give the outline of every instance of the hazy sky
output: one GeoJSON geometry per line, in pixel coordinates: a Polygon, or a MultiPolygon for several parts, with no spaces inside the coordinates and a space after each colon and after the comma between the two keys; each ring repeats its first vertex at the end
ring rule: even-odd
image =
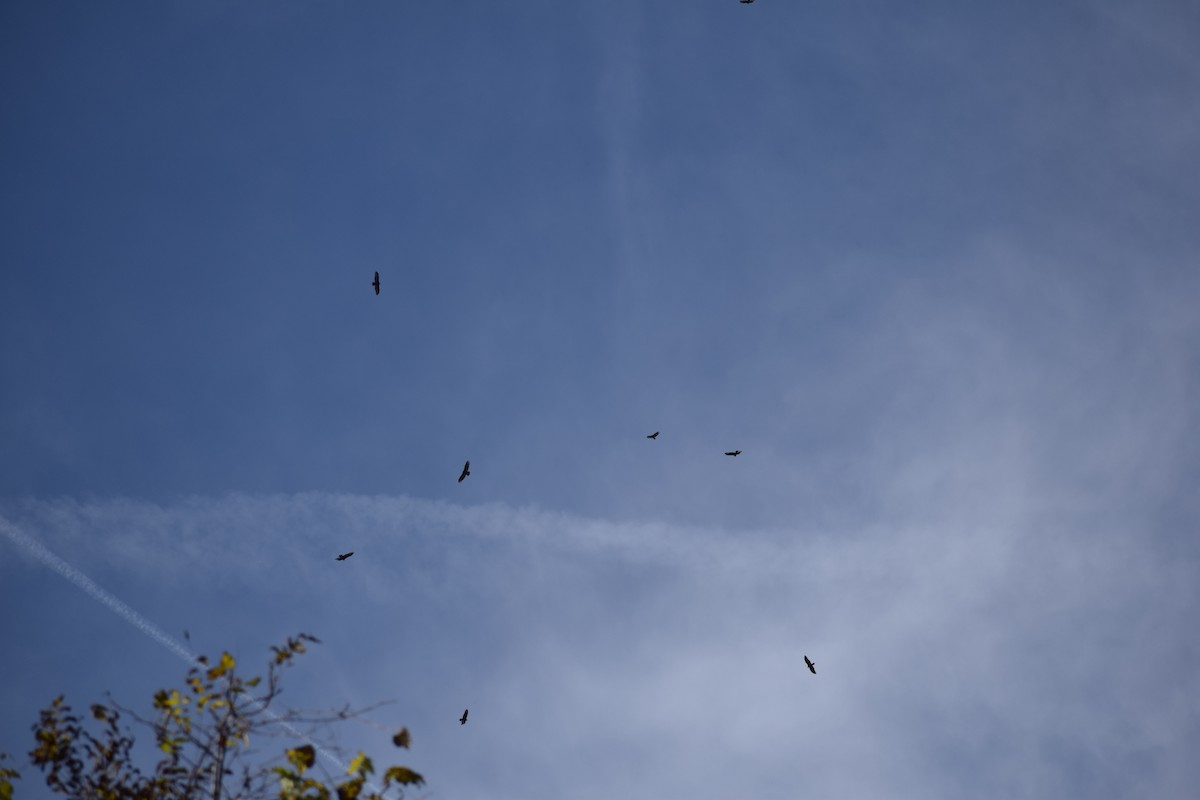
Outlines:
{"type": "MultiPolygon", "coordinates": [[[[0,6],[0,750],[25,756],[38,709],[60,692],[79,709],[112,694],[132,706],[182,678],[188,652],[231,650],[252,671],[285,636],[304,630],[324,640],[288,676],[283,700],[306,706],[397,700],[342,736],[388,761],[391,730],[407,724],[415,746],[399,758],[423,773],[434,798],[1021,798],[1190,797],[1200,781],[1200,180],[1200,7],[1193,2],[944,2],[737,0],[45,3],[16,0],[0,6]]],[[[45,797],[40,775],[22,763],[21,799],[45,797]]]]}

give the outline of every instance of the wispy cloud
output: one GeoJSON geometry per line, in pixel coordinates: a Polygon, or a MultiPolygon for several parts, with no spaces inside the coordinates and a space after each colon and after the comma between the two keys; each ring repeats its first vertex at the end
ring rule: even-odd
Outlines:
{"type": "MultiPolygon", "coordinates": [[[[820,531],[707,529],[608,521],[500,504],[467,507],[408,498],[307,494],[188,499],[166,506],[131,501],[27,502],[5,514],[84,564],[187,587],[194,606],[219,590],[202,588],[216,570],[188,574],[191,563],[219,563],[227,581],[255,584],[241,601],[253,608],[271,597],[288,605],[315,592],[318,632],[332,649],[318,657],[322,678],[361,703],[400,694],[407,722],[428,738],[419,752],[443,792],[489,788],[496,796],[598,796],[616,791],[649,797],[689,790],[713,797],[736,790],[783,797],[798,780],[820,792],[883,796],[901,787],[937,796],[1070,793],[1101,772],[1119,789],[1167,792],[1192,774],[1183,764],[1195,731],[1197,681],[1186,665],[1191,644],[1178,638],[1198,604],[1195,573],[1124,530],[1081,530],[1007,497],[1002,504],[980,503],[974,523],[956,513],[918,526],[877,525],[846,539],[820,531]],[[459,705],[472,706],[471,724],[457,732],[442,719],[459,705]],[[488,748],[473,745],[470,769],[459,760],[466,735],[489,737],[488,748]],[[342,659],[350,642],[374,642],[368,658],[342,659]],[[342,565],[331,560],[343,544],[357,554],[342,565]],[[817,677],[803,671],[804,653],[818,662],[817,677]],[[454,628],[435,637],[421,633],[429,625],[454,628]]],[[[234,626],[282,616],[263,606],[234,626]]],[[[162,613],[177,614],[185,607],[169,601],[162,613]]]]}

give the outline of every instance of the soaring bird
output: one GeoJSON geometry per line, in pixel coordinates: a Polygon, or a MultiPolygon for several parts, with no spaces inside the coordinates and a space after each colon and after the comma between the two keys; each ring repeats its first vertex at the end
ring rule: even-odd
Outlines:
{"type": "Polygon", "coordinates": [[[754,2],[754,0],[739,0],[740,3],[745,4],[750,4],[754,2]]]}
{"type": "Polygon", "coordinates": [[[353,551],[338,555],[336,558],[337,561],[343,561],[353,555],[353,551]]]}
{"type": "Polygon", "coordinates": [[[470,475],[470,462],[471,461],[467,460],[464,465],[462,472],[459,477],[457,481],[461,483],[466,477],[470,475]]]}
{"type": "Polygon", "coordinates": [[[813,662],[805,655],[804,660],[807,666],[812,673],[812,674],[816,674],[815,663],[813,662]]]}
{"type": "Polygon", "coordinates": [[[380,283],[379,272],[375,270],[373,284],[375,294],[378,295],[380,294],[380,283]]]}
{"type": "Polygon", "coordinates": [[[733,451],[726,451],[724,454],[728,456],[734,456],[736,457],[738,455],[742,452],[740,449],[733,451]]]}
{"type": "Polygon", "coordinates": [[[653,439],[657,439],[657,436],[658,438],[660,432],[656,430],[656,432],[646,436],[646,438],[653,439]]]}
{"type": "Polygon", "coordinates": [[[468,715],[468,710],[464,708],[464,712],[459,720],[461,726],[466,723],[468,715]]]}

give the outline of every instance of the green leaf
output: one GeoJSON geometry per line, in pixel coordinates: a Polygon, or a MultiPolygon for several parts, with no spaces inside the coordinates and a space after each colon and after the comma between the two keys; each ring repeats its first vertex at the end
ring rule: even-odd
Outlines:
{"type": "Polygon", "coordinates": [[[292,798],[297,797],[296,783],[299,777],[283,769],[278,767],[274,769],[280,774],[280,798],[292,798]]]}
{"type": "Polygon", "coordinates": [[[414,785],[419,786],[425,783],[423,776],[406,767],[400,766],[391,766],[386,772],[384,776],[384,785],[385,787],[394,782],[403,785],[414,785]]]}
{"type": "Polygon", "coordinates": [[[362,778],[356,778],[337,787],[337,792],[339,800],[355,800],[359,797],[364,782],[362,778]]]}
{"type": "Polygon", "coordinates": [[[308,769],[312,767],[315,761],[315,750],[313,746],[309,745],[305,745],[297,748],[290,749],[286,751],[289,762],[302,774],[308,769]]]}
{"type": "Polygon", "coordinates": [[[13,784],[7,780],[0,779],[0,800],[13,800],[13,784]]]}
{"type": "Polygon", "coordinates": [[[393,738],[393,743],[398,747],[405,748],[409,748],[411,744],[411,735],[406,727],[403,727],[393,738]]]}

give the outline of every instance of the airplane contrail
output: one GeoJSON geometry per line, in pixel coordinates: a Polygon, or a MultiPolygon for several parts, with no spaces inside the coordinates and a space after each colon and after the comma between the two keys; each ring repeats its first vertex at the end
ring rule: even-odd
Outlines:
{"type": "MultiPolygon", "coordinates": [[[[141,632],[192,666],[199,663],[197,656],[180,643],[81,572],[4,518],[0,516],[0,533],[112,611],[141,632]]],[[[348,772],[348,765],[333,754],[327,751],[255,698],[247,698],[274,722],[284,728],[289,734],[307,742],[328,762],[348,772]]],[[[374,793],[379,793],[379,788],[368,784],[374,793]]]]}
{"type": "Polygon", "coordinates": [[[101,587],[88,577],[6,520],[0,517],[0,532],[93,598],[107,607],[130,624],[189,664],[196,664],[196,656],[181,644],[123,602],[101,587]]]}

